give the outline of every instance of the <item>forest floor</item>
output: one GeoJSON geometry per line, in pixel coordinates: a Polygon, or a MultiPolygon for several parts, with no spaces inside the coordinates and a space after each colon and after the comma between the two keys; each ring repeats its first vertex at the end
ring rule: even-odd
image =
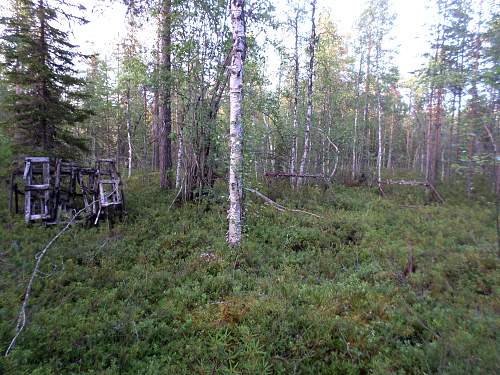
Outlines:
{"type": "MultiPolygon", "coordinates": [[[[128,216],[110,229],[106,224],[88,230],[76,224],[57,241],[45,257],[30,300],[27,325],[10,356],[0,358],[0,374],[58,374],[77,373],[100,374],[423,374],[500,374],[500,300],[499,259],[496,254],[493,205],[484,200],[471,202],[449,199],[445,205],[425,205],[423,193],[413,188],[393,188],[384,200],[373,189],[336,186],[326,191],[310,187],[297,194],[282,186],[256,188],[286,206],[321,214],[322,219],[296,212],[280,212],[264,204],[258,197],[247,192],[245,240],[241,249],[229,249],[225,244],[227,199],[223,185],[201,201],[170,207],[174,194],[142,187],[142,177],[128,181],[126,191],[128,216]],[[404,275],[410,249],[413,253],[415,272],[404,275]]],[[[10,218],[1,195],[0,212],[0,347],[3,353],[12,339],[21,300],[37,254],[60,228],[25,225],[21,216],[10,218]]]]}

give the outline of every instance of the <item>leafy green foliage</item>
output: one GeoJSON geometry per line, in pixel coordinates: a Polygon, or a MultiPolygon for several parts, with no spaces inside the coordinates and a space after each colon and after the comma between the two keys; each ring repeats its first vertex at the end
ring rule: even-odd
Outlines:
{"type": "MultiPolygon", "coordinates": [[[[284,205],[321,213],[323,220],[295,213],[281,213],[253,198],[247,199],[245,239],[242,249],[229,249],[224,242],[226,197],[219,186],[206,199],[169,208],[174,195],[139,186],[151,176],[130,178],[126,187],[128,216],[123,223],[88,229],[76,226],[50,249],[34,288],[28,314],[29,324],[9,357],[0,359],[0,372],[41,374],[88,373],[264,374],[269,373],[333,374],[386,373],[417,374],[425,373],[482,374],[498,372],[498,259],[495,254],[495,233],[489,212],[476,203],[402,207],[399,203],[415,198],[410,190],[393,188],[389,199],[383,200],[370,190],[337,187],[324,191],[309,187],[296,194],[281,186],[272,186],[265,193],[284,205]],[[412,243],[416,272],[405,278],[401,275],[408,257],[408,243],[412,243]]],[[[20,218],[10,219],[3,205],[0,209],[0,292],[0,348],[6,348],[12,336],[23,290],[32,268],[34,256],[58,229],[35,226],[25,227],[20,218]]]]}

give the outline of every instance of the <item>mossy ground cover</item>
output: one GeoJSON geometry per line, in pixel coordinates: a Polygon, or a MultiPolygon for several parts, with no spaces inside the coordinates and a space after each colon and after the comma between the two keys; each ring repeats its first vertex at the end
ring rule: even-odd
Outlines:
{"type": "MultiPolygon", "coordinates": [[[[259,189],[282,204],[318,213],[323,219],[297,213],[276,211],[254,196],[247,195],[245,239],[242,249],[229,249],[225,242],[226,222],[224,185],[200,201],[170,207],[174,194],[142,186],[142,177],[126,183],[128,217],[120,224],[87,229],[76,225],[59,239],[49,251],[35,283],[28,314],[28,324],[10,357],[0,359],[0,374],[56,374],[77,373],[100,374],[419,374],[494,374],[499,372],[499,277],[492,206],[483,201],[469,202],[452,199],[444,205],[424,205],[424,195],[416,188],[391,188],[386,200],[379,197],[373,189],[336,186],[326,191],[312,187],[295,194],[281,184],[259,189]],[[401,275],[412,247],[417,271],[406,278],[401,275]]],[[[36,255],[60,228],[26,227],[21,217],[10,218],[3,202],[0,214],[0,348],[5,351],[14,333],[15,321],[36,255]]]]}

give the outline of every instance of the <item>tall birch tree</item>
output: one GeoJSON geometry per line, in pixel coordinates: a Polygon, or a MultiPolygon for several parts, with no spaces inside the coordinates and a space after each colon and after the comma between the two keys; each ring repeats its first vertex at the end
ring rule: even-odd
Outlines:
{"type": "MultiPolygon", "coordinates": [[[[315,53],[316,31],[315,20],[316,0],[311,0],[312,11],[311,16],[311,34],[308,48],[310,53],[308,77],[307,96],[307,102],[306,125],[304,135],[304,143],[303,154],[301,160],[299,174],[304,174],[310,147],[310,135],[313,111],[313,91],[314,69],[315,53]]],[[[302,181],[300,177],[297,181],[299,185],[302,181]]]]}
{"type": "MultiPolygon", "coordinates": [[[[292,23],[294,34],[294,52],[293,56],[294,64],[294,76],[293,83],[294,85],[293,90],[294,94],[293,99],[293,118],[292,139],[290,163],[290,174],[295,174],[296,170],[298,147],[297,137],[298,123],[298,108],[299,86],[299,68],[300,70],[299,61],[299,33],[298,29],[299,25],[299,21],[301,13],[301,9],[297,6],[295,10],[295,17],[292,23]]],[[[292,184],[296,179],[292,177],[292,184]]]]}
{"type": "Polygon", "coordinates": [[[242,120],[243,78],[244,64],[246,52],[246,37],[245,14],[244,10],[245,0],[231,0],[230,7],[230,14],[232,34],[232,42],[231,63],[229,67],[230,77],[230,155],[229,178],[229,196],[230,204],[228,212],[229,227],[227,237],[228,244],[233,247],[241,245],[242,236],[243,187],[243,127],[242,120]]]}

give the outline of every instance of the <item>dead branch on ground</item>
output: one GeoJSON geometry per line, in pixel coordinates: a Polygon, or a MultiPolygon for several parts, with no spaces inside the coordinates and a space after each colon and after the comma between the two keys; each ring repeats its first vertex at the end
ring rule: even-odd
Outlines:
{"type": "Polygon", "coordinates": [[[304,210],[294,209],[288,208],[272,200],[263,194],[258,191],[254,189],[249,188],[245,188],[245,190],[249,191],[255,194],[265,201],[265,202],[279,211],[284,212],[284,211],[288,211],[306,214],[313,216],[317,218],[322,218],[321,216],[304,210]]]}
{"type": "MultiPolygon", "coordinates": [[[[18,317],[16,327],[16,332],[7,349],[4,356],[8,356],[15,346],[17,339],[25,327],[26,325],[26,308],[27,308],[32,289],[34,280],[39,271],[41,262],[44,256],[55,241],[75,222],[79,215],[87,209],[86,206],[75,213],[67,223],[47,244],[40,253],[35,256],[36,262],[25,292],[23,302],[18,317]]],[[[107,197],[107,198],[116,192],[116,187],[107,197]]],[[[97,202],[97,200],[90,202],[90,206],[97,202]]]]}

